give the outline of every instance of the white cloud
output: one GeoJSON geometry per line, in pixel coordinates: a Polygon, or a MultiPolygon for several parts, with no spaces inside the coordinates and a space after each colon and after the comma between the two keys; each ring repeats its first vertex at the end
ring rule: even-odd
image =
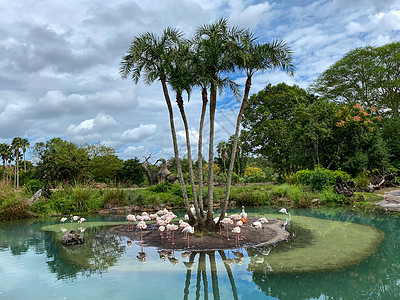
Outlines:
{"type": "Polygon", "coordinates": [[[142,140],[148,139],[149,138],[156,132],[157,126],[156,124],[149,124],[143,125],[145,124],[141,124],[137,127],[133,129],[129,129],[122,132],[120,136],[122,140],[126,141],[127,142],[136,142],[142,140]]]}

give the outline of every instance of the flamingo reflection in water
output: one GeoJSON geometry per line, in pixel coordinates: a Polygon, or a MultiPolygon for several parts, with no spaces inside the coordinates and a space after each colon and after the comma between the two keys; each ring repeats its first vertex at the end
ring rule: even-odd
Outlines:
{"type": "Polygon", "coordinates": [[[147,253],[143,251],[143,246],[141,247],[141,251],[137,253],[139,254],[136,256],[141,263],[145,263],[147,260],[147,253]]]}

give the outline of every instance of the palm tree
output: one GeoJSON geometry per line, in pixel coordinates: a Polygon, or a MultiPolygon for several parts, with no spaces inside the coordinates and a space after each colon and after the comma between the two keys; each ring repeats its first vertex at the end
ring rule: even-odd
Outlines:
{"type": "Polygon", "coordinates": [[[221,19],[214,23],[201,26],[197,29],[195,36],[197,52],[203,59],[204,66],[203,67],[206,72],[204,75],[210,83],[210,124],[209,147],[208,187],[208,193],[207,198],[208,202],[207,225],[209,229],[214,229],[213,214],[213,180],[214,134],[214,125],[217,96],[217,89],[229,85],[235,92],[234,84],[226,74],[230,71],[234,71],[235,67],[233,57],[234,41],[241,30],[237,28],[229,28],[226,19],[221,19]]]}
{"type": "Polygon", "coordinates": [[[19,150],[21,147],[22,142],[22,138],[20,137],[15,137],[12,142],[11,147],[14,151],[15,163],[15,186],[18,190],[19,186],[19,157],[20,153],[19,150]]]}
{"type": "Polygon", "coordinates": [[[185,184],[183,177],[180,161],[173,114],[173,110],[167,87],[167,70],[171,53],[173,49],[179,42],[182,37],[182,33],[176,29],[168,28],[163,31],[162,37],[158,37],[152,33],[148,32],[140,36],[134,38],[129,48],[127,55],[122,59],[120,71],[121,76],[125,79],[130,75],[131,79],[137,84],[142,74],[146,83],[150,84],[157,80],[161,82],[162,87],[169,114],[171,133],[173,142],[174,154],[185,207],[190,219],[194,221],[194,217],[190,210],[185,184]]]}
{"type": "Polygon", "coordinates": [[[217,145],[217,152],[221,159],[223,163],[223,172],[225,175],[226,171],[226,161],[227,157],[228,145],[226,142],[222,141],[217,145]]]}
{"type": "Polygon", "coordinates": [[[27,149],[28,147],[29,149],[30,144],[28,140],[29,139],[24,138],[22,139],[21,140],[21,147],[23,152],[24,166],[24,171],[26,174],[26,161],[25,156],[27,149]]]}
{"type": "Polygon", "coordinates": [[[254,35],[251,31],[246,31],[241,35],[239,36],[238,47],[236,53],[237,65],[246,75],[246,80],[243,98],[240,110],[238,114],[230,162],[228,174],[225,198],[223,204],[223,208],[220,217],[222,219],[226,211],[230,193],[231,181],[234,165],[238,141],[240,125],[243,114],[246,107],[251,85],[252,76],[258,71],[264,71],[277,68],[281,68],[290,75],[293,75],[294,69],[292,62],[292,52],[288,45],[282,41],[273,41],[272,43],[258,44],[254,35]]]}
{"type": "Polygon", "coordinates": [[[9,148],[10,148],[8,144],[4,143],[3,143],[1,144],[0,145],[0,155],[3,161],[3,182],[5,182],[7,178],[6,177],[6,167],[8,159],[9,153],[9,148]]]}
{"type": "Polygon", "coordinates": [[[189,41],[183,41],[178,46],[171,54],[170,65],[168,66],[167,77],[167,81],[176,93],[176,101],[181,115],[185,130],[186,140],[189,175],[189,179],[192,190],[193,200],[198,222],[197,227],[200,230],[204,228],[204,223],[197,199],[196,187],[195,187],[193,166],[191,152],[191,148],[189,128],[184,108],[184,103],[182,94],[185,90],[188,95],[188,101],[189,101],[192,88],[195,83],[194,60],[194,56],[189,41]]]}

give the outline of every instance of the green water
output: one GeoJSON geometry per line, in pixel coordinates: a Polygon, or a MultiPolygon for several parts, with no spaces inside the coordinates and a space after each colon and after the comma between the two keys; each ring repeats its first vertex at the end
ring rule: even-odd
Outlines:
{"type": "MultiPolygon", "coordinates": [[[[125,238],[107,234],[107,227],[124,222],[124,217],[89,217],[82,229],[86,244],[78,246],[65,247],[60,244],[63,230],[75,225],[70,224],[60,225],[57,219],[4,222],[0,224],[0,299],[145,299],[359,299],[396,299],[400,294],[400,254],[397,233],[400,227],[399,217],[391,215],[364,215],[335,210],[291,210],[292,218],[286,226],[290,233],[289,240],[265,247],[225,251],[192,253],[187,256],[180,251],[173,252],[172,257],[160,256],[155,248],[142,248],[136,242],[129,247],[125,238]]],[[[268,210],[255,210],[247,209],[249,213],[270,217],[279,216],[268,210]]]]}

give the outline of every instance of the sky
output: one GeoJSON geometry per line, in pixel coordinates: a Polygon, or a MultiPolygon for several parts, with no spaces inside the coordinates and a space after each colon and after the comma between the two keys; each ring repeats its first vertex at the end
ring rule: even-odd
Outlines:
{"type": "MultiPolygon", "coordinates": [[[[159,35],[168,26],[182,30],[186,37],[191,37],[199,26],[216,21],[223,16],[231,26],[235,25],[253,29],[260,43],[283,39],[293,49],[293,60],[296,70],[293,78],[278,69],[254,75],[250,94],[257,93],[269,83],[276,84],[281,82],[306,88],[325,70],[355,47],[378,46],[400,40],[400,0],[325,0],[321,1],[285,0],[256,1],[220,0],[101,1],[97,0],[0,0],[0,143],[10,143],[14,137],[19,136],[28,139],[31,145],[57,137],[79,144],[101,143],[114,148],[118,156],[124,160],[136,157],[142,160],[151,153],[153,162],[158,158],[169,158],[173,156],[173,152],[168,113],[160,83],[156,82],[149,86],[142,81],[135,85],[131,80],[122,79],[119,73],[120,63],[134,37],[149,31],[159,35]]],[[[215,145],[233,134],[240,103],[222,92],[217,108],[215,130],[215,145]]],[[[201,108],[200,90],[194,90],[189,101],[185,103],[190,129],[192,149],[196,149],[201,108]]],[[[181,157],[186,153],[184,130],[176,104],[174,114],[181,157]]],[[[208,126],[206,125],[204,137],[204,154],[208,153],[208,126]]],[[[234,78],[243,87],[245,80],[243,74],[234,78]]],[[[33,153],[29,149],[27,159],[33,153]]]]}

